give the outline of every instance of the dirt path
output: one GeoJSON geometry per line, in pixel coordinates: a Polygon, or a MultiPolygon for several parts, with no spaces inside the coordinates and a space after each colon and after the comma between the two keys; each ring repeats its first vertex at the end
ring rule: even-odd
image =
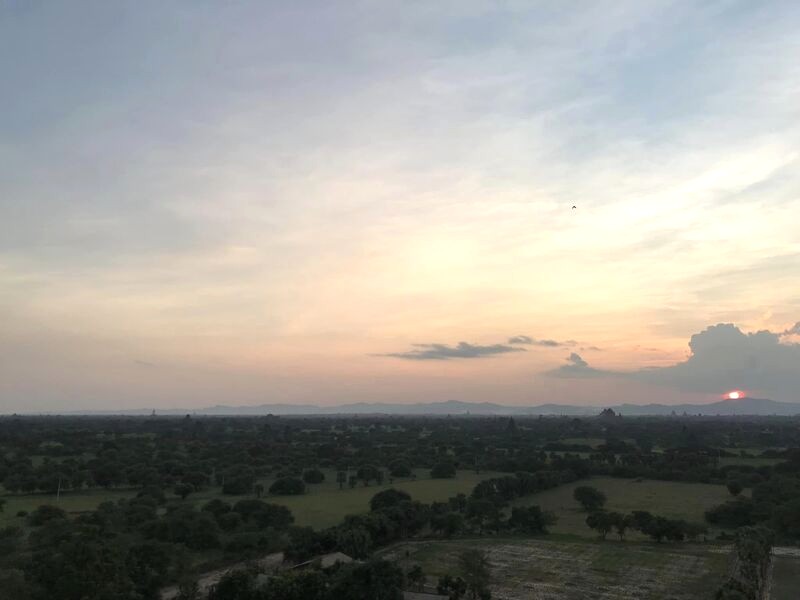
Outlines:
{"type": "MultiPolygon", "coordinates": [[[[244,561],[222,568],[207,572],[199,576],[197,581],[200,591],[201,597],[205,597],[208,593],[210,588],[217,583],[223,576],[232,571],[243,568],[249,565],[253,565],[257,567],[268,571],[273,570],[282,564],[284,558],[283,553],[273,553],[259,559],[248,561],[244,561]]],[[[179,591],[178,586],[171,586],[160,591],[162,600],[172,600],[178,595],[179,591]]]]}

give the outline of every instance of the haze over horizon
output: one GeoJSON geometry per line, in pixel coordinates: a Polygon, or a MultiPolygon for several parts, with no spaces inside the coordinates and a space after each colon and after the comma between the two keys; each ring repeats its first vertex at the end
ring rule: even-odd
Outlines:
{"type": "Polygon", "coordinates": [[[511,405],[711,402],[739,389],[754,397],[800,402],[800,62],[800,3],[638,1],[581,4],[579,10],[560,2],[321,3],[84,2],[74,3],[6,2],[0,10],[0,412],[195,407],[223,404],[471,401],[511,405]]]}

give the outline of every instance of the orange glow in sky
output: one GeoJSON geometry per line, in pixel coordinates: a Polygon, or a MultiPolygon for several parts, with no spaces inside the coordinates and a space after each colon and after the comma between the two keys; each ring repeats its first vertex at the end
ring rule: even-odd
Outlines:
{"type": "Polygon", "coordinates": [[[744,396],[743,392],[736,390],[730,392],[726,394],[727,399],[729,399],[733,400],[742,398],[744,396]]]}

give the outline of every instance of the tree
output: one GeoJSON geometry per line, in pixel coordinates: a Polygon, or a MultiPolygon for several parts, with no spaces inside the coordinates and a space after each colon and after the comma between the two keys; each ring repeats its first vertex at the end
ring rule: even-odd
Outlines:
{"type": "Polygon", "coordinates": [[[693,541],[700,536],[703,536],[704,540],[706,535],[708,534],[708,528],[704,525],[696,523],[686,523],[684,529],[687,538],[693,541]]]}
{"type": "Polygon", "coordinates": [[[308,484],[317,484],[322,483],[325,479],[325,474],[320,470],[315,468],[306,470],[303,474],[303,481],[308,484]]]}
{"type": "Polygon", "coordinates": [[[388,561],[374,559],[365,563],[353,565],[339,571],[334,577],[328,597],[340,600],[401,600],[404,576],[401,569],[388,561]]]}
{"type": "Polygon", "coordinates": [[[645,530],[655,517],[650,513],[646,511],[633,511],[630,515],[630,527],[631,527],[643,533],[645,530]]]}
{"type": "Polygon", "coordinates": [[[800,538],[800,497],[777,507],[773,517],[773,523],[776,531],[780,531],[784,536],[794,538],[800,538]]]}
{"type": "Polygon", "coordinates": [[[625,515],[618,513],[611,513],[615,515],[615,520],[614,525],[621,542],[624,538],[627,529],[632,526],[632,515],[625,515]]]}
{"type": "Polygon", "coordinates": [[[518,531],[530,534],[540,534],[547,533],[547,526],[555,523],[555,515],[541,510],[536,504],[528,507],[513,507],[511,515],[508,522],[509,526],[518,531]]]}
{"type": "Polygon", "coordinates": [[[466,514],[468,519],[477,525],[481,534],[485,525],[497,522],[500,516],[499,510],[496,504],[489,500],[480,500],[470,499],[467,505],[466,514]]]}
{"type": "Polygon", "coordinates": [[[222,493],[228,495],[243,495],[251,493],[255,482],[255,476],[251,469],[238,469],[233,472],[224,475],[224,482],[222,486],[222,493]]]}
{"type": "Polygon", "coordinates": [[[14,526],[8,526],[0,530],[0,557],[11,555],[18,551],[25,536],[22,528],[14,526]]]}
{"type": "Polygon", "coordinates": [[[337,474],[337,481],[340,490],[343,489],[344,484],[347,482],[347,473],[344,471],[338,471],[337,474]]]}
{"type": "Polygon", "coordinates": [[[8,597],[17,600],[31,600],[30,587],[25,580],[25,576],[23,571],[14,569],[6,570],[0,570],[0,587],[8,597]]]}
{"type": "Polygon", "coordinates": [[[450,512],[445,517],[443,534],[448,538],[461,532],[464,528],[464,518],[460,513],[454,512],[450,512]]]}
{"type": "Polygon", "coordinates": [[[327,590],[328,578],[325,573],[315,570],[302,570],[298,571],[291,571],[270,577],[268,585],[259,587],[255,592],[255,600],[328,600],[327,590]]]}
{"type": "Polygon", "coordinates": [[[38,598],[56,598],[68,600],[127,598],[139,597],[127,568],[127,558],[124,546],[115,540],[105,540],[96,536],[79,535],[56,544],[37,549],[33,556],[26,574],[27,579],[32,582],[39,591],[38,598]]]}
{"type": "Polygon", "coordinates": [[[65,511],[58,507],[50,505],[39,505],[28,517],[28,521],[30,525],[35,527],[43,525],[48,522],[56,519],[61,520],[66,519],[67,516],[65,511]]]}
{"type": "Polygon", "coordinates": [[[595,511],[588,515],[586,519],[586,525],[597,531],[602,539],[605,540],[607,535],[616,524],[621,516],[617,513],[611,513],[603,511],[595,511]]]}
{"type": "Polygon", "coordinates": [[[580,503],[585,511],[592,512],[600,510],[606,504],[606,496],[599,490],[590,486],[580,486],[574,489],[573,495],[574,499],[580,503]]]}
{"type": "Polygon", "coordinates": [[[425,582],[425,575],[420,565],[415,565],[407,572],[406,577],[411,587],[419,591],[423,591],[423,587],[425,582]]]}
{"type": "Polygon", "coordinates": [[[465,511],[467,503],[467,499],[466,495],[462,493],[459,493],[452,497],[448,498],[448,503],[453,511],[462,513],[465,511]]]}
{"type": "Polygon", "coordinates": [[[272,528],[280,530],[286,529],[294,520],[292,513],[286,506],[264,502],[256,499],[249,499],[237,502],[233,508],[233,512],[238,513],[244,521],[253,523],[260,529],[272,528]]]}
{"type": "Polygon", "coordinates": [[[368,486],[370,481],[377,479],[378,475],[377,476],[378,469],[373,465],[366,464],[368,465],[363,465],[357,469],[356,475],[357,479],[362,481],[364,486],[368,486]]]}
{"type": "Polygon", "coordinates": [[[211,513],[218,519],[223,515],[231,511],[231,505],[219,499],[213,499],[203,505],[201,509],[202,511],[211,513]]]}
{"type": "Polygon", "coordinates": [[[271,494],[280,495],[299,495],[305,493],[305,485],[303,481],[294,477],[283,477],[278,479],[270,486],[269,491],[271,494]]]}
{"type": "Polygon", "coordinates": [[[430,472],[430,476],[435,479],[452,478],[456,476],[456,470],[454,465],[450,462],[439,462],[432,468],[430,472]]]}
{"type": "Polygon", "coordinates": [[[727,482],[727,488],[730,494],[735,497],[739,495],[743,491],[743,486],[741,482],[735,479],[727,482]]]}
{"type": "Polygon", "coordinates": [[[445,575],[439,579],[437,587],[437,593],[439,594],[448,596],[449,600],[459,600],[463,597],[467,590],[467,583],[460,577],[453,577],[449,575],[445,575]]]}
{"type": "Polygon", "coordinates": [[[253,489],[255,494],[257,498],[261,498],[265,490],[265,488],[264,484],[260,483],[256,483],[253,489]]]}
{"type": "Polygon", "coordinates": [[[466,583],[468,595],[474,600],[485,598],[488,591],[488,586],[491,580],[491,565],[488,559],[488,555],[481,550],[471,549],[463,552],[459,555],[458,562],[461,576],[466,583]]]}
{"type": "Polygon", "coordinates": [[[396,460],[391,463],[389,468],[390,474],[394,477],[407,477],[411,476],[412,472],[409,466],[405,461],[401,460],[396,460]]]}
{"type": "Polygon", "coordinates": [[[284,551],[285,559],[296,563],[308,560],[313,557],[329,551],[331,543],[336,541],[331,539],[329,535],[318,533],[311,527],[298,527],[294,526],[289,528],[288,533],[289,542],[284,551]]]}
{"type": "Polygon", "coordinates": [[[200,597],[200,589],[196,580],[192,579],[188,579],[181,582],[178,587],[178,594],[175,598],[175,600],[198,600],[200,597]]]}
{"type": "Polygon", "coordinates": [[[185,500],[188,495],[193,491],[193,487],[189,484],[185,483],[179,483],[174,487],[174,491],[175,495],[180,496],[181,500],[185,500]]]}
{"type": "Polygon", "coordinates": [[[665,538],[671,541],[682,541],[685,537],[685,531],[686,523],[680,520],[672,520],[659,516],[655,516],[641,531],[659,543],[665,538]]]}
{"type": "Polygon", "coordinates": [[[374,495],[370,501],[370,510],[374,511],[395,506],[403,502],[411,501],[411,496],[406,492],[392,488],[389,488],[374,495]]]}
{"type": "Polygon", "coordinates": [[[252,600],[253,594],[255,584],[254,579],[254,574],[245,570],[234,570],[223,575],[217,583],[210,588],[208,596],[208,600],[252,600]]]}
{"type": "Polygon", "coordinates": [[[734,499],[728,501],[705,512],[705,518],[709,523],[724,527],[735,528],[753,525],[756,521],[755,514],[755,504],[750,498],[739,496],[734,499]]]}
{"type": "Polygon", "coordinates": [[[208,482],[208,477],[205,473],[198,471],[190,471],[185,474],[182,478],[182,482],[192,485],[195,490],[199,490],[203,488],[208,482]]]}
{"type": "Polygon", "coordinates": [[[348,478],[348,485],[352,490],[357,485],[358,479],[356,475],[350,475],[348,478]]]}
{"type": "Polygon", "coordinates": [[[0,498],[0,513],[3,513],[4,511],[5,506],[7,502],[6,499],[4,499],[0,498]]]}
{"type": "Polygon", "coordinates": [[[336,545],[345,553],[355,558],[363,558],[367,556],[372,546],[372,539],[369,532],[364,527],[340,527],[336,534],[336,545]]]}

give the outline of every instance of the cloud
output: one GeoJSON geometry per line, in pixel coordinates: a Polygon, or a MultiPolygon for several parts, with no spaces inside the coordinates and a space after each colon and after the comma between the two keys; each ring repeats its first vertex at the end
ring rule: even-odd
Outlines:
{"type": "Polygon", "coordinates": [[[571,346],[576,344],[575,340],[570,340],[562,342],[550,339],[536,339],[526,335],[518,335],[508,339],[508,344],[519,345],[531,345],[545,347],[552,347],[571,346]]]}
{"type": "Polygon", "coordinates": [[[796,323],[795,324],[795,325],[781,333],[780,335],[782,336],[795,335],[800,335],[800,321],[796,323]]]}
{"type": "Polygon", "coordinates": [[[602,377],[610,374],[610,372],[598,370],[591,367],[579,354],[572,352],[567,359],[567,364],[547,372],[546,374],[553,377],[566,378],[581,378],[602,377]]]}
{"type": "Polygon", "coordinates": [[[487,345],[475,345],[465,342],[459,342],[455,347],[436,343],[424,344],[413,344],[418,349],[405,352],[380,354],[382,356],[413,360],[445,360],[461,358],[476,358],[493,355],[516,352],[524,352],[524,349],[501,344],[487,345]]]}
{"type": "Polygon", "coordinates": [[[553,376],[572,378],[595,376],[619,377],[674,388],[684,392],[721,393],[730,389],[740,389],[757,391],[777,400],[800,401],[800,344],[782,342],[781,337],[798,329],[797,325],[783,333],[776,333],[766,330],[746,333],[732,323],[720,323],[693,335],[689,341],[690,355],[685,361],[666,367],[647,368],[630,371],[607,371],[594,369],[576,353],[571,354],[567,364],[547,373],[553,376]]]}

